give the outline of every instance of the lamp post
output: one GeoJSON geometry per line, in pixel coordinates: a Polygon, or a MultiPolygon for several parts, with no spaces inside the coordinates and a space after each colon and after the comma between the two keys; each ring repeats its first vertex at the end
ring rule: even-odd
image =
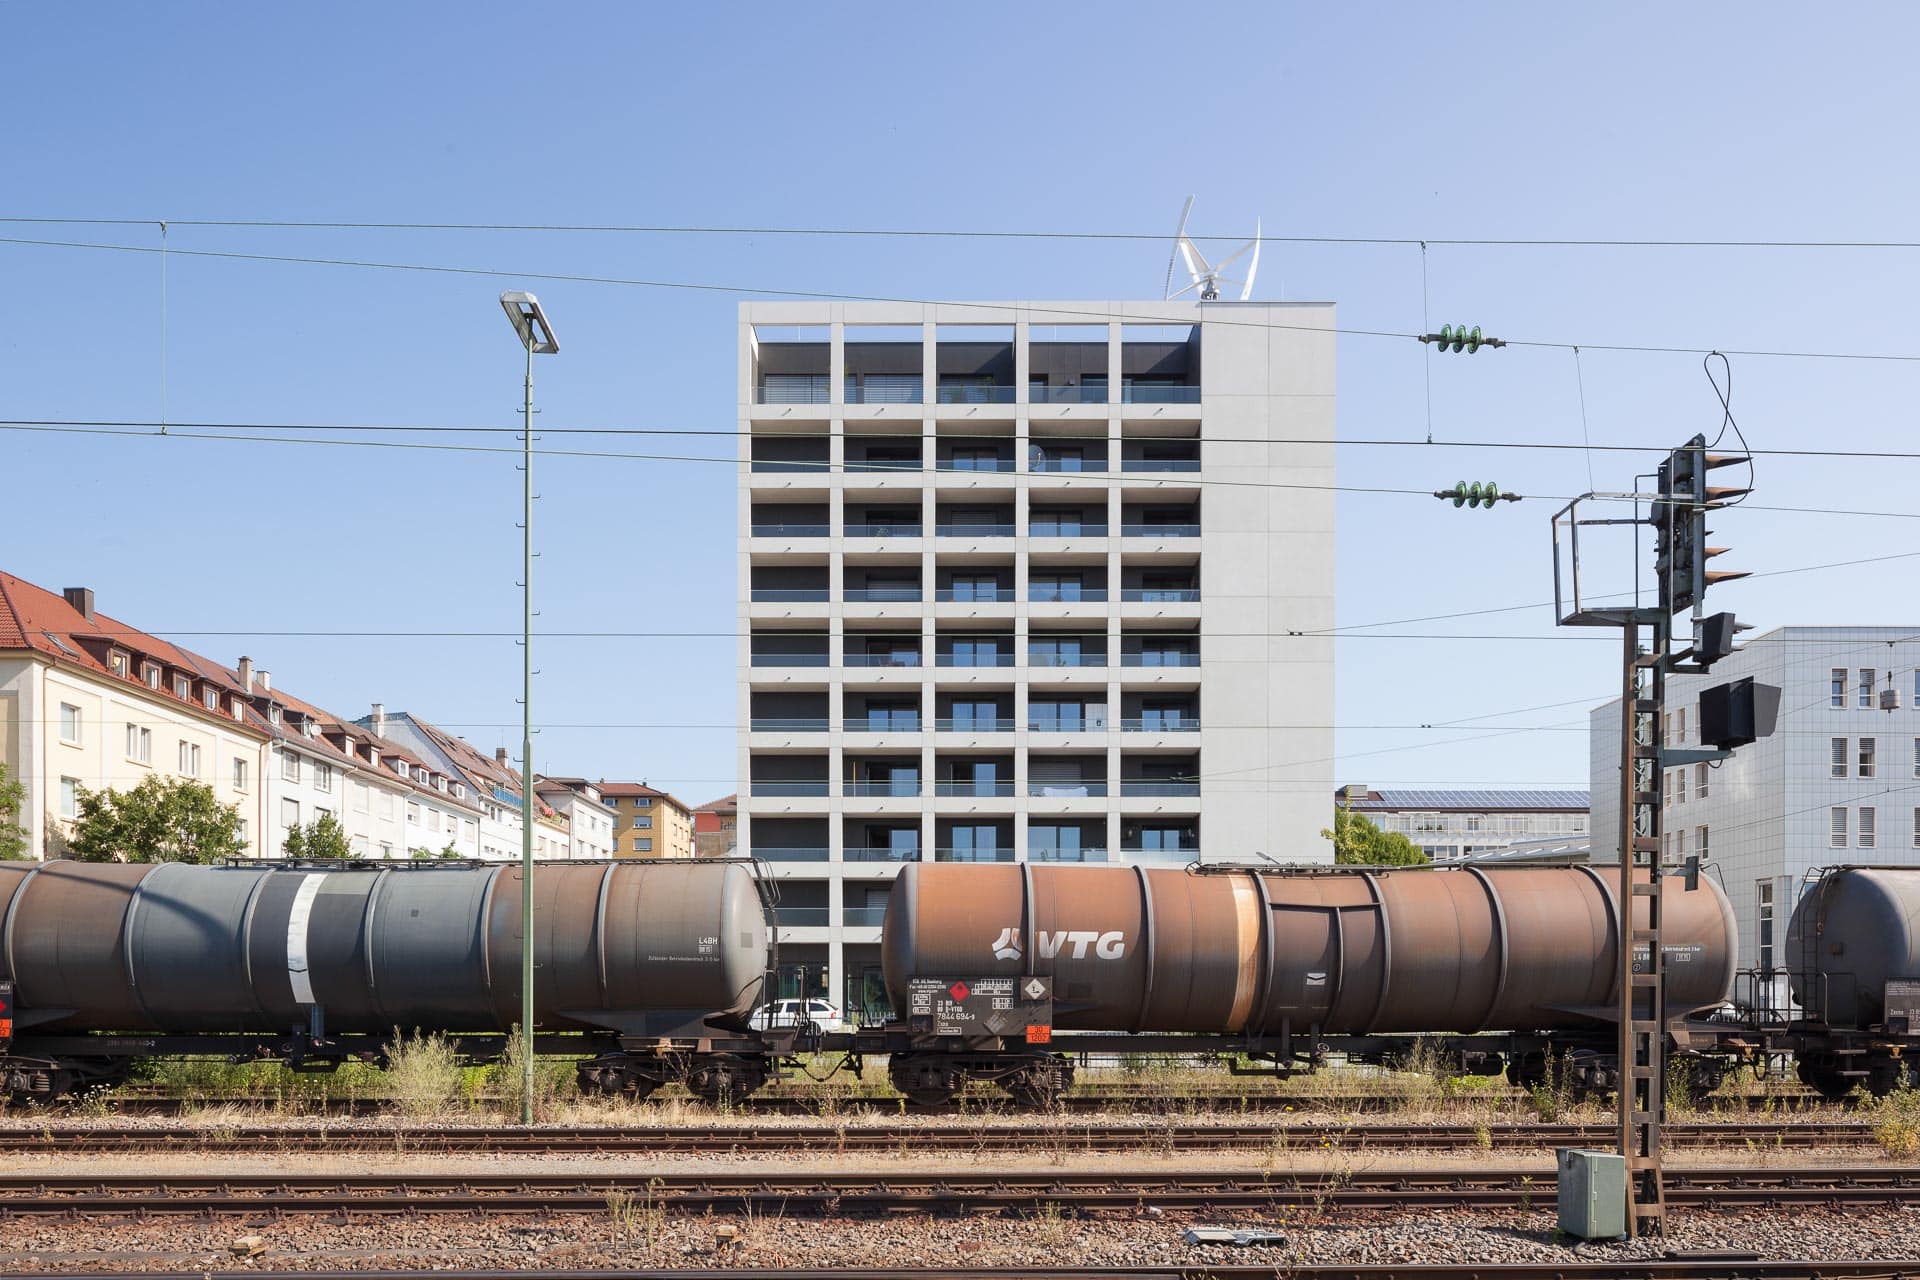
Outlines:
{"type": "Polygon", "coordinates": [[[531,693],[533,672],[531,646],[532,607],[532,434],[533,355],[557,353],[559,346],[537,297],[521,290],[501,293],[499,300],[526,352],[523,410],[523,635],[522,849],[521,1044],[523,1064],[521,1123],[532,1124],[535,1071],[534,1028],[533,835],[535,819],[534,780],[531,753],[532,714],[531,693]]]}

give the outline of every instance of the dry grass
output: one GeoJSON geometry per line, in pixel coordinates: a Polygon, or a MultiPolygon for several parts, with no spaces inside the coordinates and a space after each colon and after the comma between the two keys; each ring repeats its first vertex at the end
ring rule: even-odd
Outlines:
{"type": "Polygon", "coordinates": [[[404,1116],[414,1119],[427,1119],[443,1114],[463,1095],[464,1071],[455,1046],[442,1034],[403,1034],[389,1043],[386,1050],[386,1067],[381,1078],[382,1094],[404,1116]]]}

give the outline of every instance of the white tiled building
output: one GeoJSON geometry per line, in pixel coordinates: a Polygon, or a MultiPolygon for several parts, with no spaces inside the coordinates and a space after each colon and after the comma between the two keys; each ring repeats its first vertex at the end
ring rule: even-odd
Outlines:
{"type": "MultiPolygon", "coordinates": [[[[1773,736],[1738,749],[1728,762],[1667,769],[1663,819],[1667,858],[1673,862],[1701,853],[1733,901],[1740,924],[1742,967],[1785,967],[1785,927],[1807,875],[1817,867],[1847,863],[1920,865],[1920,672],[1920,627],[1782,627],[1756,636],[1706,675],[1669,678],[1666,741],[1674,747],[1699,747],[1699,692],[1747,675],[1781,690],[1779,721],[1773,736]],[[1889,689],[1898,709],[1879,709],[1889,689]]],[[[1619,704],[1615,701],[1594,709],[1591,718],[1591,776],[1594,861],[1618,860],[1619,704]]]]}
{"type": "Polygon", "coordinates": [[[1518,844],[1586,842],[1589,832],[1589,795],[1585,791],[1566,789],[1502,789],[1496,790],[1396,789],[1373,790],[1354,783],[1336,793],[1335,804],[1364,816],[1382,830],[1405,835],[1434,861],[1462,859],[1500,852],[1518,844]]]}
{"type": "Polygon", "coordinates": [[[750,303],[741,308],[739,346],[739,850],[768,860],[781,884],[782,961],[808,968],[792,985],[841,997],[878,962],[879,927],[891,881],[905,860],[1071,861],[1326,860],[1332,738],[1334,314],[1330,304],[1210,303],[855,304],[750,303]]]}

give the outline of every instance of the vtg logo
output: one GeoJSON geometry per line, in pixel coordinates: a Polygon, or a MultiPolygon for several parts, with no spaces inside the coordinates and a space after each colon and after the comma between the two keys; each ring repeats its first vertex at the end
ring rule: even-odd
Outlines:
{"type": "MultiPolygon", "coordinates": [[[[1126,945],[1123,931],[1118,930],[1103,932],[1087,930],[1037,931],[1035,939],[1040,959],[1053,959],[1068,947],[1072,959],[1086,959],[1089,946],[1097,958],[1115,960],[1124,958],[1126,945]]],[[[1008,927],[1003,929],[992,945],[994,959],[1017,960],[1023,955],[1019,932],[1016,928],[1008,927]]]]}

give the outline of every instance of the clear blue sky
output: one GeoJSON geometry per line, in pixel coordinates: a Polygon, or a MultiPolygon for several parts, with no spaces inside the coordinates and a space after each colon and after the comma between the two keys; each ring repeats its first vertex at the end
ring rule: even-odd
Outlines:
{"type": "MultiPolygon", "coordinates": [[[[1240,6],[36,5],[0,6],[12,109],[0,131],[0,214],[16,217],[590,223],[1164,232],[1193,191],[1198,230],[1329,236],[1914,239],[1917,15],[1908,7],[1668,6],[1240,6]]],[[[45,585],[91,584],[106,612],[159,631],[510,630],[517,626],[518,476],[507,456],[0,433],[0,566],[45,585]]],[[[551,459],[540,466],[540,602],[546,629],[703,632],[698,638],[543,641],[538,757],[544,770],[652,779],[696,803],[733,789],[733,469],[720,463],[551,459]]],[[[514,424],[519,356],[493,298],[513,279],[174,257],[168,262],[166,409],[172,421],[514,424]]],[[[1428,258],[1431,315],[1518,339],[1919,354],[1920,252],[1434,247],[1428,258]]],[[[1165,242],[896,240],[174,227],[169,246],[908,297],[1094,299],[1158,296],[1165,242]]],[[[1585,784],[1585,707],[1611,691],[1613,636],[1559,633],[1544,608],[1396,627],[1339,644],[1338,779],[1385,784],[1585,784]],[[1531,727],[1464,745],[1471,730],[1396,728],[1561,703],[1481,725],[1531,727]],[[1408,638],[1444,632],[1522,638],[1485,641],[1408,638]]],[[[162,410],[160,263],[153,255],[0,244],[10,321],[0,335],[0,417],[151,420],[162,410]]],[[[535,281],[565,345],[538,370],[545,425],[732,429],[736,294],[535,281]]],[[[1548,502],[1461,513],[1426,498],[1341,495],[1338,619],[1356,624],[1548,600],[1548,502]]],[[[517,651],[510,640],[184,638],[229,662],[245,651],[300,694],[350,716],[377,699],[451,726],[485,748],[517,741],[517,651]]],[[[1753,506],[1718,522],[1738,568],[1773,569],[1920,550],[1920,521],[1756,510],[1757,505],[1914,512],[1915,461],[1763,460],[1753,506]]],[[[1734,409],[1755,447],[1910,448],[1920,364],[1734,358],[1734,409]]],[[[1580,442],[1581,406],[1567,351],[1519,349],[1432,359],[1431,428],[1437,438],[1580,442]]],[[[1410,247],[1268,246],[1258,296],[1336,300],[1343,326],[1410,331],[1422,324],[1420,254],[1410,247]]],[[[1586,353],[1587,424],[1594,442],[1674,442],[1719,423],[1697,356],[1586,353]]],[[[1920,623],[1909,598],[1918,559],[1725,587],[1717,599],[1755,623],[1920,623]]],[[[1470,477],[1541,495],[1589,488],[1583,453],[1348,447],[1339,456],[1343,484],[1434,487],[1470,477]]],[[[1421,347],[1355,335],[1339,343],[1342,439],[1427,436],[1421,347]]],[[[0,236],[157,246],[158,227],[9,226],[0,236]]],[[[731,440],[615,440],[611,449],[725,457],[731,440]]],[[[1626,487],[1640,458],[1592,457],[1598,488],[1626,487]]]]}

